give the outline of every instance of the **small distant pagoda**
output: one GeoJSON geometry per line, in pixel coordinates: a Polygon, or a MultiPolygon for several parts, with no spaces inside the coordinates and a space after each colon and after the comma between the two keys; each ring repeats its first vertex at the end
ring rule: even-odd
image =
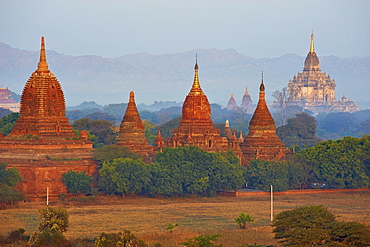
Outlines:
{"type": "Polygon", "coordinates": [[[304,65],[303,72],[293,76],[293,79],[289,81],[288,87],[289,97],[289,105],[297,105],[302,107],[302,109],[306,109],[316,113],[341,112],[354,112],[359,110],[359,106],[350,99],[348,101],[344,95],[340,101],[335,100],[335,90],[336,84],[334,80],[330,78],[330,76],[325,73],[321,72],[319,60],[314,49],[314,35],[312,32],[311,36],[310,49],[305,60],[304,65]]]}
{"type": "Polygon", "coordinates": [[[86,171],[88,175],[92,175],[96,166],[92,159],[92,142],[88,140],[88,135],[87,131],[81,131],[80,136],[76,136],[65,114],[65,101],[63,92],[61,86],[55,76],[49,69],[46,60],[46,55],[44,37],[42,37],[41,42],[40,60],[36,71],[32,73],[25,86],[21,98],[21,104],[20,111],[21,115],[9,135],[5,137],[0,133],[0,162],[4,162],[10,167],[17,167],[24,179],[17,188],[23,191],[32,201],[46,197],[47,187],[51,196],[57,196],[61,193],[67,192],[65,187],[61,180],[62,174],[72,170],[78,172],[86,171]]]}
{"type": "Polygon", "coordinates": [[[234,110],[238,108],[238,106],[234,97],[234,94],[231,94],[231,96],[228,102],[227,106],[227,110],[234,110]]]}
{"type": "Polygon", "coordinates": [[[248,92],[248,88],[246,86],[246,90],[242,98],[242,102],[239,108],[234,97],[234,94],[231,94],[231,96],[228,102],[227,106],[227,110],[231,111],[234,110],[242,109],[248,114],[252,114],[254,109],[254,106],[252,102],[251,97],[248,92]]]}
{"type": "Polygon", "coordinates": [[[240,107],[244,109],[245,109],[248,114],[252,114],[254,109],[254,106],[252,102],[251,97],[249,94],[248,89],[248,87],[246,87],[245,94],[243,95],[242,102],[240,107]]]}
{"type": "Polygon", "coordinates": [[[196,61],[195,68],[195,73],[193,85],[184,102],[182,108],[182,118],[180,121],[180,126],[173,130],[173,137],[168,137],[165,141],[165,146],[170,147],[175,147],[191,145],[197,146],[206,151],[214,152],[223,151],[230,149],[228,141],[226,137],[221,137],[220,130],[215,128],[211,119],[211,108],[207,97],[202,90],[199,83],[198,70],[198,65],[196,61]]]}
{"type": "Polygon", "coordinates": [[[258,104],[249,125],[249,133],[240,144],[241,149],[243,154],[243,164],[248,166],[248,162],[253,159],[272,160],[277,160],[284,159],[290,152],[281,141],[276,132],[276,126],[267,105],[265,101],[265,86],[262,78],[260,88],[259,99],[258,104]]]}
{"type": "Polygon", "coordinates": [[[150,162],[154,156],[153,146],[149,144],[147,138],[146,140],[145,133],[144,124],[139,115],[136,105],[133,91],[130,92],[129,102],[124,116],[120,125],[120,129],[118,138],[116,142],[116,146],[123,146],[127,147],[132,152],[138,153],[143,155],[145,161],[150,162]]]}

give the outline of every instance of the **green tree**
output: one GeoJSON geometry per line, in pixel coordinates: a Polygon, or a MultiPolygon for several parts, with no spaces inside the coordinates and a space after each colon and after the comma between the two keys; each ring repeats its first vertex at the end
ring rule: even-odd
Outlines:
{"type": "Polygon", "coordinates": [[[327,226],[335,221],[335,216],[326,208],[322,206],[305,206],[290,210],[284,211],[276,215],[275,219],[272,225],[274,227],[275,238],[283,240],[279,241],[285,245],[283,246],[318,246],[327,241],[330,231],[327,226]]]}
{"type": "Polygon", "coordinates": [[[283,191],[289,189],[289,167],[287,162],[283,161],[268,161],[255,159],[250,161],[245,174],[248,185],[265,191],[270,191],[270,185],[273,185],[275,191],[283,191]]]}
{"type": "Polygon", "coordinates": [[[74,194],[74,195],[81,194],[86,194],[91,193],[92,187],[91,189],[91,184],[93,180],[93,179],[90,175],[86,174],[86,171],[80,172],[81,173],[77,172],[71,170],[67,172],[69,173],[64,173],[62,176],[62,181],[65,185],[67,188],[68,192],[74,194]]]}
{"type": "Polygon", "coordinates": [[[177,224],[168,223],[166,229],[168,232],[172,233],[174,228],[180,225],[176,223],[177,224]]]}
{"type": "Polygon", "coordinates": [[[151,130],[157,126],[152,122],[148,120],[144,120],[145,135],[146,138],[150,144],[154,144],[154,140],[156,139],[157,135],[153,134],[153,132],[151,130]]]}
{"type": "Polygon", "coordinates": [[[370,245],[370,229],[366,225],[356,222],[351,222],[337,221],[329,225],[330,231],[330,240],[328,240],[328,245],[333,246],[339,246],[337,247],[344,246],[342,247],[349,246],[361,246],[365,247],[370,245]]]}
{"type": "Polygon", "coordinates": [[[11,133],[13,126],[14,128],[15,123],[20,116],[20,114],[18,113],[12,113],[8,115],[1,118],[0,121],[0,133],[1,131],[4,135],[5,136],[9,135],[11,133]]]}
{"type": "Polygon", "coordinates": [[[370,180],[368,170],[369,169],[367,161],[369,156],[369,147],[370,143],[369,136],[363,136],[362,138],[346,137],[340,140],[334,141],[331,140],[319,143],[315,146],[297,153],[297,159],[300,160],[301,164],[311,169],[313,175],[311,181],[325,184],[330,187],[345,188],[367,188],[370,184],[370,180]]]}
{"type": "Polygon", "coordinates": [[[151,180],[150,185],[152,185],[148,188],[150,193],[155,194],[179,194],[183,193],[182,184],[179,175],[176,169],[176,171],[167,168],[160,163],[157,162],[150,165],[149,169],[151,180]]]}
{"type": "Polygon", "coordinates": [[[150,176],[149,169],[147,164],[140,160],[133,160],[129,158],[120,158],[112,161],[103,163],[102,167],[99,171],[100,178],[99,182],[100,186],[103,190],[109,194],[115,194],[113,193],[122,194],[134,194],[141,193],[146,191],[150,181],[150,176]]]}
{"type": "Polygon", "coordinates": [[[215,234],[217,235],[203,235],[199,236],[187,241],[187,242],[182,243],[180,244],[186,246],[191,247],[222,247],[222,245],[217,245],[218,238],[222,235],[218,234],[215,234]]]}
{"type": "Polygon", "coordinates": [[[139,159],[143,157],[139,154],[130,152],[127,147],[122,147],[114,145],[107,145],[100,148],[94,149],[94,160],[99,161],[97,162],[101,165],[105,162],[112,162],[114,159],[123,158],[139,159]]]}
{"type": "Polygon", "coordinates": [[[288,147],[296,145],[302,148],[307,147],[311,147],[317,144],[321,140],[315,136],[316,130],[316,122],[315,118],[311,116],[304,112],[296,114],[296,117],[288,119],[286,125],[279,126],[276,131],[282,142],[288,147]]]}
{"type": "Polygon", "coordinates": [[[16,168],[8,168],[7,170],[7,165],[4,163],[0,163],[0,208],[5,208],[7,204],[12,204],[16,202],[24,199],[24,198],[23,194],[14,189],[15,186],[19,183],[20,183],[22,178],[19,172],[16,168]]]}
{"type": "Polygon", "coordinates": [[[65,232],[68,230],[69,222],[69,215],[66,209],[65,208],[48,206],[39,210],[41,219],[41,221],[39,225],[39,229],[41,233],[46,231],[57,232],[55,231],[65,232]]]}
{"type": "Polygon", "coordinates": [[[275,219],[272,225],[274,227],[275,238],[280,239],[284,246],[295,246],[299,247],[312,246],[368,246],[370,243],[370,233],[369,228],[364,225],[357,222],[343,222],[337,221],[335,216],[326,208],[322,206],[303,206],[290,210],[284,211],[276,215],[275,219]]]}
{"type": "Polygon", "coordinates": [[[248,222],[249,223],[253,223],[254,221],[254,220],[251,215],[245,214],[243,213],[245,212],[240,212],[239,216],[236,218],[235,219],[235,220],[241,229],[245,229],[248,222]]]}
{"type": "Polygon", "coordinates": [[[139,239],[133,234],[128,230],[124,230],[124,232],[112,233],[103,233],[99,235],[94,244],[95,247],[110,247],[114,246],[119,247],[126,247],[130,246],[135,247],[146,247],[147,245],[144,241],[139,239]]]}
{"type": "Polygon", "coordinates": [[[105,145],[110,145],[115,143],[117,135],[117,133],[114,133],[113,128],[113,124],[111,121],[105,120],[94,120],[92,121],[88,118],[83,118],[78,120],[74,121],[73,125],[72,125],[75,130],[87,130],[91,133],[89,134],[95,135],[98,139],[99,142],[104,144],[105,145]]]}
{"type": "Polygon", "coordinates": [[[47,246],[47,247],[62,246],[72,246],[70,242],[66,239],[63,233],[67,231],[69,224],[69,215],[66,209],[59,207],[52,207],[48,206],[39,210],[40,214],[41,221],[39,225],[39,229],[40,233],[31,245],[32,246],[38,246],[42,247],[47,246]]]}
{"type": "Polygon", "coordinates": [[[164,148],[163,152],[157,153],[156,156],[157,163],[155,168],[157,176],[153,176],[154,183],[162,187],[167,187],[172,184],[174,193],[197,194],[211,195],[215,194],[217,190],[233,189],[240,188],[244,182],[243,175],[245,168],[237,164],[231,164],[228,159],[223,156],[219,153],[209,153],[195,146],[185,146],[187,147],[169,148],[164,148]],[[160,172],[161,168],[165,172],[160,172]]]}

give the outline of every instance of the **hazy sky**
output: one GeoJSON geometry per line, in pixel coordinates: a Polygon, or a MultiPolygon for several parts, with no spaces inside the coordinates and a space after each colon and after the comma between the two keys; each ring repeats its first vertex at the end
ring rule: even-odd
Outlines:
{"type": "Polygon", "coordinates": [[[370,0],[364,0],[239,0],[185,0],[181,1],[173,0],[62,0],[0,0],[0,41],[8,44],[15,48],[35,51],[39,49],[41,36],[45,36],[47,49],[70,55],[98,55],[111,58],[129,54],[142,53],[159,54],[183,52],[199,48],[233,49],[242,54],[256,58],[281,56],[287,53],[295,53],[304,57],[308,52],[310,36],[313,29],[315,36],[315,49],[319,56],[334,55],[339,57],[370,56],[370,0]]]}

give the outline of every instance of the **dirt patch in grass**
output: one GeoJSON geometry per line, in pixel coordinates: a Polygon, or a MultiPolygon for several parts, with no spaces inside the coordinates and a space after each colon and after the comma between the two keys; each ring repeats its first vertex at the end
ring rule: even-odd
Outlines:
{"type": "MultiPolygon", "coordinates": [[[[219,243],[226,247],[247,244],[279,245],[273,237],[272,230],[270,226],[270,196],[265,196],[259,196],[239,198],[227,197],[203,198],[163,198],[127,197],[123,198],[109,197],[98,198],[93,205],[87,205],[72,203],[52,202],[52,205],[66,207],[70,216],[70,227],[66,234],[68,239],[88,238],[93,239],[103,232],[118,232],[127,229],[152,246],[159,243],[164,247],[169,246],[179,246],[178,244],[196,236],[207,234],[223,234],[219,239],[219,243]],[[234,220],[242,212],[252,215],[256,222],[245,230],[239,229],[234,220]],[[168,223],[179,224],[170,234],[166,229],[168,223]]],[[[325,205],[342,220],[349,221],[357,221],[370,225],[370,192],[335,192],[320,194],[278,195],[274,196],[274,215],[282,211],[305,205],[325,205]]],[[[4,234],[19,228],[24,228],[28,234],[37,230],[39,215],[38,210],[44,207],[43,203],[26,203],[20,204],[20,208],[0,211],[0,233],[4,234]]]]}

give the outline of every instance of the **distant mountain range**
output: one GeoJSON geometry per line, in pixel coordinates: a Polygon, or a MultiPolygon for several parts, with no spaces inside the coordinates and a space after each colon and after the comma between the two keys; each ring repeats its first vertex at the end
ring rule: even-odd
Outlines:
{"type": "MultiPolygon", "coordinates": [[[[127,102],[130,91],[134,91],[137,103],[151,104],[155,101],[171,101],[182,102],[192,86],[194,73],[195,55],[198,54],[199,75],[200,83],[210,102],[226,106],[232,92],[239,105],[247,86],[254,103],[258,100],[258,90],[261,79],[261,71],[264,71],[264,81],[266,86],[267,100],[272,102],[272,92],[286,87],[290,79],[303,69],[304,57],[293,54],[288,54],[274,58],[254,58],[243,55],[234,50],[199,49],[182,53],[158,55],[142,54],[127,55],[111,59],[98,56],[70,56],[47,49],[47,61],[50,69],[60,81],[64,91],[67,105],[77,105],[85,101],[94,101],[102,105],[127,102]]],[[[336,96],[339,100],[344,93],[347,97],[360,104],[360,108],[370,108],[370,101],[368,96],[370,89],[370,57],[362,57],[340,58],[333,56],[319,57],[322,71],[330,75],[337,82],[336,96]]],[[[36,68],[39,58],[39,51],[26,51],[13,48],[5,43],[0,43],[0,87],[7,87],[20,95],[27,80],[36,68]]]]}

